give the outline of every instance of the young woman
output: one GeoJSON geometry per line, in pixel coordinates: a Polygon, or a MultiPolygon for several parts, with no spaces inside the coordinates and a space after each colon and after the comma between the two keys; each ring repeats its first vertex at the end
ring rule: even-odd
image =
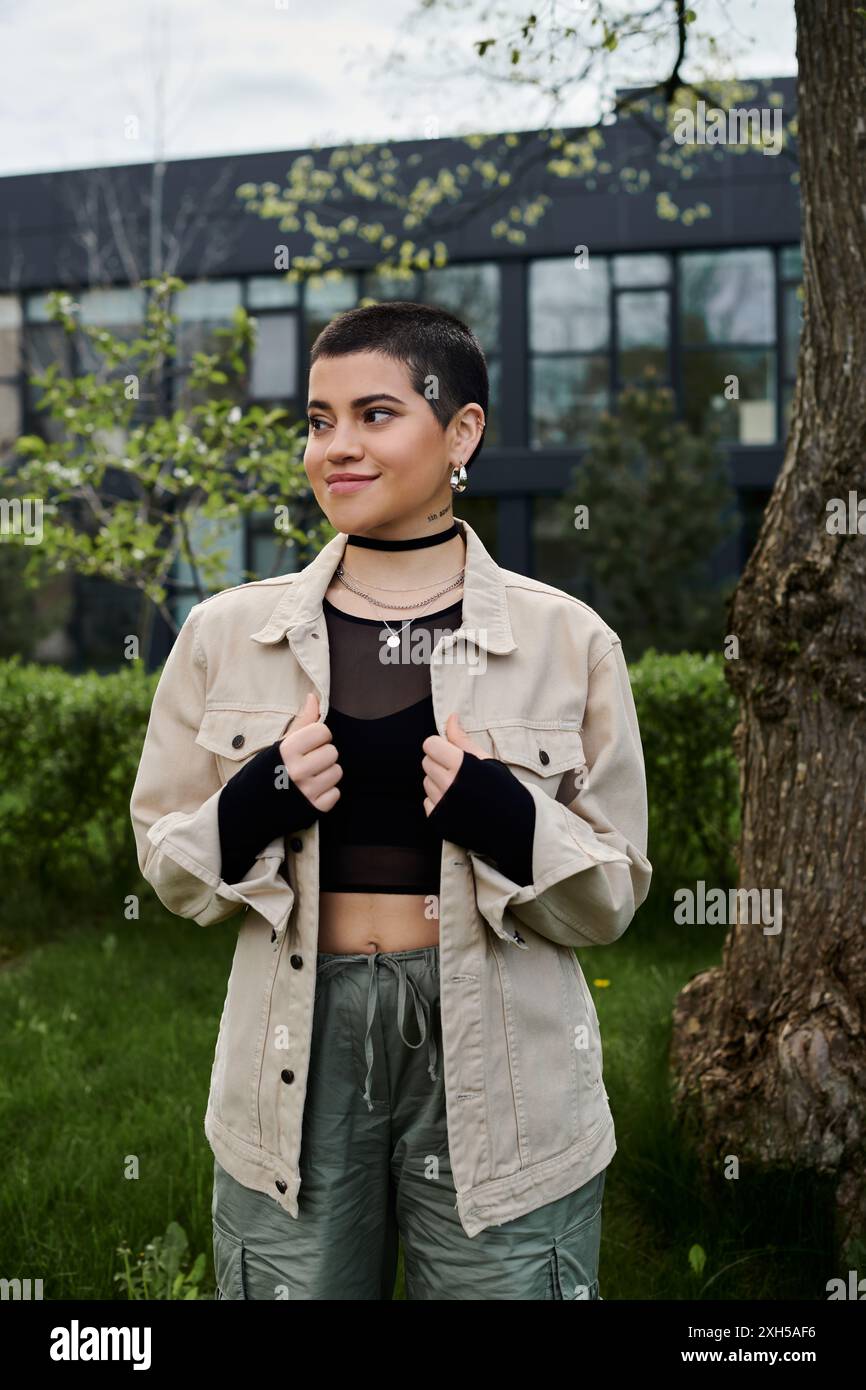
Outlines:
{"type": "Polygon", "coordinates": [[[205,1127],[215,1158],[213,1221],[218,1297],[390,1300],[402,1237],[408,1299],[596,1299],[604,1172],[616,1148],[596,1012],[573,948],[615,941],[649,891],[644,766],[633,700],[619,638],[591,608],[556,588],[499,567],[452,505],[483,442],[489,391],[484,355],[467,325],[441,309],[399,301],[349,311],[320,333],[311,354],[305,467],[316,499],[338,534],[304,570],[221,592],[192,609],[167,660],[155,696],[131,804],[141,870],[169,910],[209,926],[244,910],[217,1043],[205,1127]]]}

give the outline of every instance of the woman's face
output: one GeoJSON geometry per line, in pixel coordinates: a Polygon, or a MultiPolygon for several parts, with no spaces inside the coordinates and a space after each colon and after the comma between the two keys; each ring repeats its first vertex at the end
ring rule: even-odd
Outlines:
{"type": "MultiPolygon", "coordinates": [[[[319,358],[310,369],[308,414],[310,431],[304,457],[305,469],[319,505],[337,531],[362,534],[396,521],[417,528],[416,534],[450,509],[452,494],[449,482],[453,462],[470,457],[480,432],[471,415],[468,424],[461,423],[459,415],[444,432],[427,401],[413,390],[405,365],[379,353],[366,351],[334,358],[319,358]],[[357,483],[337,481],[337,474],[356,474],[357,483]]],[[[484,417],[477,406],[478,422],[484,417]]]]}

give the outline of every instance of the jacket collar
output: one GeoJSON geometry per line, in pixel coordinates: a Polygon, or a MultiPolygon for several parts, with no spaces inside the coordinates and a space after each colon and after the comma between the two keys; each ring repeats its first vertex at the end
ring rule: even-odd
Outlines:
{"type": "MultiPolygon", "coordinates": [[[[486,650],[497,653],[508,653],[517,647],[511,628],[503,572],[483,545],[478,535],[466,521],[454,518],[466,545],[461,632],[486,650]]],[[[286,587],[265,625],[251,635],[252,640],[267,644],[279,642],[289,633],[323,622],[322,600],[349,541],[347,533],[338,533],[286,587]]]]}

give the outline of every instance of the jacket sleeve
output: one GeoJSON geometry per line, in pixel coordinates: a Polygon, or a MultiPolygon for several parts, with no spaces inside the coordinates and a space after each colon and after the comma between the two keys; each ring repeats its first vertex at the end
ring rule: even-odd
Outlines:
{"type": "Polygon", "coordinates": [[[590,672],[581,736],[586,766],[565,773],[555,798],[536,785],[528,786],[536,805],[532,884],[521,886],[509,879],[488,860],[471,852],[479,911],[497,935],[527,949],[515,923],[521,923],[550,940],[571,947],[612,943],[624,932],[649,891],[652,868],[647,858],[647,801],[644,762],[634,701],[621,643],[617,640],[590,672]]]}
{"type": "Polygon", "coordinates": [[[436,833],[465,848],[470,847],[492,859],[497,868],[519,885],[531,884],[535,819],[535,802],[527,789],[504,763],[492,758],[481,759],[465,749],[463,757],[454,780],[428,816],[428,824],[436,833]]]}
{"type": "Polygon", "coordinates": [[[285,853],[284,834],[277,835],[262,849],[242,879],[229,885],[221,876],[221,848],[219,830],[219,800],[222,787],[213,753],[196,742],[206,704],[207,676],[205,657],[198,638],[197,621],[201,605],[193,606],[165,662],[153,700],[143,748],[131,798],[130,809],[140,871],[166,908],[205,927],[231,917],[243,906],[252,907],[274,927],[281,926],[291,911],[295,893],[281,871],[285,853]]]}
{"type": "Polygon", "coordinates": [[[319,816],[319,811],[288,776],[280,755],[280,739],[250,759],[224,786],[219,798],[218,816],[221,851],[221,874],[232,882],[242,879],[266,844],[279,834],[309,828],[319,816]],[[281,783],[274,775],[277,771],[285,775],[281,783]]]}

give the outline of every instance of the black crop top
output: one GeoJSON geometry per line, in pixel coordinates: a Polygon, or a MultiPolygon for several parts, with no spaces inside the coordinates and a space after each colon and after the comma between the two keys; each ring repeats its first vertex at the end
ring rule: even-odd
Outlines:
{"type": "Polygon", "coordinates": [[[342,772],[339,800],[330,811],[321,813],[294,784],[275,786],[281,739],[255,756],[222,788],[218,808],[224,882],[240,882],[258,854],[273,837],[320,822],[320,890],[438,894],[443,838],[489,856],[515,883],[531,883],[535,806],[532,795],[502,762],[465,752],[458,773],[429,816],[424,809],[423,740],[436,732],[430,681],[429,656],[443,634],[460,627],[463,600],[435,613],[387,623],[401,642],[388,644],[389,628],[381,621],[344,613],[324,597],[330,659],[330,701],[325,722],[332,734],[342,772]]]}
{"type": "Polygon", "coordinates": [[[338,803],[320,821],[320,891],[349,891],[438,893],[442,838],[431,828],[424,807],[423,740],[437,732],[430,689],[429,656],[442,635],[461,625],[462,600],[436,613],[413,618],[410,623],[389,618],[389,625],[400,638],[400,645],[388,645],[389,629],[380,620],[348,615],[323,598],[330,650],[330,701],[325,723],[330,728],[343,772],[338,803]]]}

